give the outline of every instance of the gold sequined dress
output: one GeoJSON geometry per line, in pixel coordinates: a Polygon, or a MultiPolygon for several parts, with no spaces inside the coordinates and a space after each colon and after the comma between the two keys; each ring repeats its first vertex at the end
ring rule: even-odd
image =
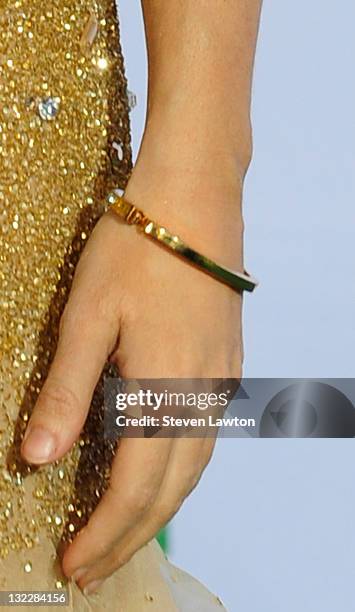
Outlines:
{"type": "Polygon", "coordinates": [[[75,585],[65,583],[55,551],[60,540],[72,538],[91,513],[106,486],[113,449],[102,439],[102,388],[98,385],[83,436],[64,459],[51,466],[34,469],[24,464],[19,453],[23,432],[55,351],[59,319],[68,295],[75,265],[92,228],[104,209],[105,194],[115,187],[125,188],[132,168],[127,84],[119,38],[119,26],[114,0],[0,0],[0,273],[1,277],[0,382],[0,590],[42,590],[69,589],[72,610],[151,611],[187,610],[190,591],[198,610],[221,609],[214,598],[195,581],[169,564],[155,542],[147,546],[106,582],[99,595],[85,597],[75,585]]]}

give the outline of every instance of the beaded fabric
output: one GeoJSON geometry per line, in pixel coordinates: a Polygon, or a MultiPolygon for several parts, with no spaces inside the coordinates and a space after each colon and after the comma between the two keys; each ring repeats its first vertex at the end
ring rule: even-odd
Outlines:
{"type": "Polygon", "coordinates": [[[127,85],[119,39],[119,27],[114,0],[1,0],[0,11],[0,267],[1,282],[0,305],[1,320],[0,339],[0,557],[4,559],[12,551],[28,551],[23,571],[29,574],[33,568],[32,555],[43,531],[57,544],[61,537],[72,538],[92,511],[106,485],[114,448],[103,440],[102,378],[95,394],[88,420],[81,438],[63,459],[48,467],[31,468],[21,460],[19,450],[26,424],[55,352],[59,320],[68,295],[76,262],[95,223],[105,209],[105,194],[115,187],[125,188],[132,169],[127,85]]]}

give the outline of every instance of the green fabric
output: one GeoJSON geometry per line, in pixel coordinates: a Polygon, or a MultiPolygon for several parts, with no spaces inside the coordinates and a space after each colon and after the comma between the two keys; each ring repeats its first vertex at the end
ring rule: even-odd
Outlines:
{"type": "Polygon", "coordinates": [[[159,531],[156,537],[156,538],[162,549],[166,554],[168,550],[168,532],[166,527],[165,527],[159,531]]]}

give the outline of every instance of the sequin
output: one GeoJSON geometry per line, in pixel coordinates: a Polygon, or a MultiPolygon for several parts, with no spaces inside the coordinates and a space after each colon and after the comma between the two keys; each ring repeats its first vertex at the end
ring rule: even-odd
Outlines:
{"type": "Polygon", "coordinates": [[[40,100],[38,106],[38,110],[40,117],[44,120],[53,120],[58,113],[60,106],[60,97],[47,97],[40,100]]]}
{"type": "MultiPolygon", "coordinates": [[[[51,0],[47,3],[28,0],[4,1],[0,9],[0,356],[0,557],[5,557],[12,551],[29,551],[38,545],[43,531],[57,544],[61,537],[70,540],[88,519],[106,486],[114,448],[103,439],[103,377],[98,385],[83,435],[63,459],[52,465],[35,469],[23,463],[19,450],[26,427],[55,351],[60,317],[69,292],[75,266],[86,241],[98,219],[107,207],[105,196],[116,187],[124,189],[132,170],[127,84],[119,41],[119,28],[114,0],[51,0]],[[111,155],[113,141],[122,144],[122,157],[111,155]]],[[[21,568],[27,573],[32,571],[33,561],[29,557],[21,568]]]]}
{"type": "Polygon", "coordinates": [[[127,90],[128,101],[129,109],[131,110],[136,107],[137,103],[137,97],[135,93],[130,90],[127,90]]]}
{"type": "Polygon", "coordinates": [[[93,13],[91,13],[86,23],[80,42],[82,48],[85,51],[87,47],[91,46],[94,41],[98,31],[98,21],[96,15],[93,13]]]}
{"type": "Polygon", "coordinates": [[[100,70],[106,70],[106,69],[108,66],[108,62],[106,58],[102,57],[100,57],[97,61],[97,65],[100,70]]]}

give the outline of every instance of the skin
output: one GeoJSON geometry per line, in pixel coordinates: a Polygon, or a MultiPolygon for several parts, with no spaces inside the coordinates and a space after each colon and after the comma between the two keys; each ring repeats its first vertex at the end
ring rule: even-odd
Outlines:
{"type": "MultiPolygon", "coordinates": [[[[184,377],[240,378],[243,358],[241,313],[242,296],[164,250],[119,220],[111,211],[105,214],[95,227],[78,264],[71,293],[62,318],[57,352],[29,423],[22,449],[23,456],[30,463],[45,464],[62,457],[78,437],[85,421],[93,391],[108,358],[117,365],[123,377],[136,378],[184,377]]],[[[148,104],[145,129],[137,161],[125,193],[126,198],[144,210],[146,214],[180,235],[196,249],[226,266],[243,270],[243,224],[241,203],[244,177],[251,158],[250,96],[252,72],[260,9],[259,0],[144,0],[142,4],[147,41],[149,73],[148,104]]],[[[215,440],[210,438],[143,439],[125,438],[114,459],[110,486],[87,524],[64,553],[63,570],[87,593],[96,590],[105,578],[124,564],[168,522],[197,483],[212,454],[215,440]]]]}

